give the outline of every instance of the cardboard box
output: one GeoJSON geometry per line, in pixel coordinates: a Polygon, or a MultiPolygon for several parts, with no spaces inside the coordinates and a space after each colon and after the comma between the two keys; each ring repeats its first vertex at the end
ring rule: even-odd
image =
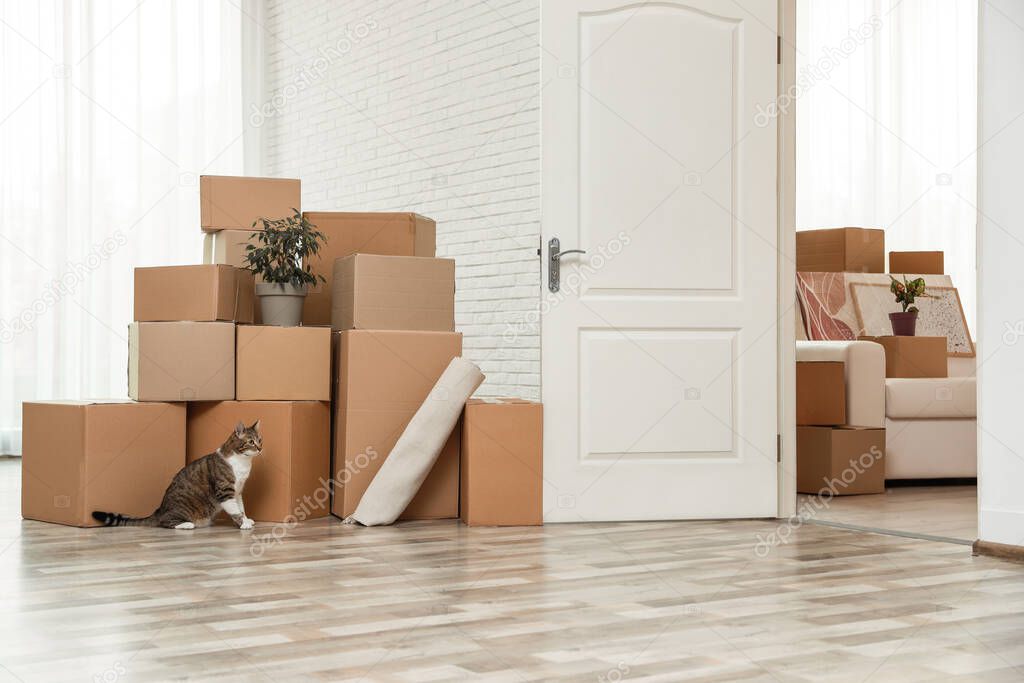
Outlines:
{"type": "Polygon", "coordinates": [[[831,495],[845,495],[885,493],[885,428],[797,426],[797,491],[801,493],[831,495]]]}
{"type": "Polygon", "coordinates": [[[928,274],[944,274],[944,251],[889,251],[889,273],[921,275],[928,274]]]}
{"type": "Polygon", "coordinates": [[[204,234],[204,243],[203,264],[220,264],[233,266],[239,268],[245,268],[246,247],[249,243],[258,246],[258,241],[250,236],[254,233],[250,228],[246,230],[224,230],[204,234]]]}
{"type": "Polygon", "coordinates": [[[803,272],[852,272],[885,273],[884,229],[876,229],[847,227],[841,228],[797,231],[796,236],[796,260],[797,270],[803,272]]]}
{"type": "MultiPolygon", "coordinates": [[[[436,332],[350,330],[338,333],[334,425],[333,471],[335,475],[332,514],[342,518],[352,514],[366,489],[411,419],[452,359],[461,355],[462,337],[460,333],[436,332]]],[[[460,428],[456,427],[430,473],[400,519],[434,519],[458,517],[460,428]]]]}
{"type": "Polygon", "coordinates": [[[172,401],[233,400],[235,393],[235,327],[233,323],[209,322],[134,322],[129,325],[128,395],[136,401],[172,401]]]}
{"type": "Polygon", "coordinates": [[[354,329],[454,331],[455,262],[451,259],[356,254],[335,260],[333,272],[332,297],[332,328],[336,330],[354,329]]]}
{"type": "Polygon", "coordinates": [[[83,527],[101,525],[90,516],[93,511],[113,512],[133,517],[147,517],[159,507],[166,489],[175,475],[185,464],[185,406],[181,404],[116,401],[49,401],[23,403],[23,441],[21,505],[23,518],[83,527]]]}
{"type": "Polygon", "coordinates": [[[243,325],[236,329],[236,347],[235,398],[240,401],[255,400],[298,400],[331,401],[331,330],[327,327],[287,327],[243,325]]]}
{"type": "Polygon", "coordinates": [[[886,378],[944,378],[948,376],[948,358],[947,341],[945,337],[901,336],[862,336],[858,339],[880,343],[885,350],[886,378]]]}
{"type": "Polygon", "coordinates": [[[543,404],[521,399],[501,398],[489,399],[469,399],[463,414],[460,477],[460,518],[468,525],[510,526],[539,525],[543,523],[543,404]]]}
{"type": "Polygon", "coordinates": [[[293,216],[295,212],[301,209],[301,185],[299,179],[223,176],[200,175],[201,229],[206,232],[228,229],[237,230],[258,230],[262,227],[252,225],[261,218],[279,219],[293,216]]]}
{"type": "Polygon", "coordinates": [[[289,522],[326,517],[329,511],[330,447],[330,408],[328,403],[313,401],[226,401],[221,402],[189,404],[188,415],[187,457],[188,463],[215,451],[229,436],[240,420],[249,426],[259,419],[264,451],[254,459],[252,469],[243,491],[243,502],[246,514],[254,520],[266,522],[289,522]]]}
{"type": "Polygon", "coordinates": [[[309,265],[313,273],[324,277],[327,281],[311,288],[304,305],[303,324],[331,325],[331,300],[334,260],[357,253],[385,255],[434,257],[435,253],[436,225],[433,220],[414,213],[360,213],[338,212],[307,212],[303,214],[328,238],[317,256],[311,257],[309,265]]]}
{"type": "Polygon", "coordinates": [[[165,321],[231,321],[247,323],[253,321],[255,302],[253,273],[226,265],[189,265],[185,266],[151,267],[136,268],[134,272],[134,320],[146,322],[165,321]]]}
{"type": "Polygon", "coordinates": [[[798,425],[820,425],[827,426],[844,424],[846,420],[845,369],[843,362],[796,362],[796,417],[798,425]]]}

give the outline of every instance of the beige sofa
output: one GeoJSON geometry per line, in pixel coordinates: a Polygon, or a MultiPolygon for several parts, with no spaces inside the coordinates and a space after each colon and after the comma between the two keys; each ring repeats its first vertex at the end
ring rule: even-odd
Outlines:
{"type": "Polygon", "coordinates": [[[948,358],[948,378],[904,379],[886,378],[884,349],[878,344],[866,341],[807,341],[802,319],[797,313],[796,361],[840,361],[845,363],[847,420],[850,425],[886,428],[886,479],[905,479],[976,477],[977,468],[977,442],[975,358],[948,358]]]}

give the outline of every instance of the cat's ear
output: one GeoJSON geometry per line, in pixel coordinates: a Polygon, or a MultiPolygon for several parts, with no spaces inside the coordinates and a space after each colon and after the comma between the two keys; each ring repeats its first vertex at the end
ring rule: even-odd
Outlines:
{"type": "Polygon", "coordinates": [[[260,433],[260,420],[256,420],[253,424],[250,429],[254,431],[258,434],[260,433]]]}
{"type": "Polygon", "coordinates": [[[243,422],[239,421],[235,428],[235,434],[238,436],[243,436],[245,432],[246,428],[243,422]]]}

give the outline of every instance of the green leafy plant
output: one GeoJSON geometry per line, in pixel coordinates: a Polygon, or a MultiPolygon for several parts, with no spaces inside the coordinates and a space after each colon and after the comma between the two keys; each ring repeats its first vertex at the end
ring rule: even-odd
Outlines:
{"type": "Polygon", "coordinates": [[[903,312],[916,312],[919,310],[914,304],[917,297],[926,298],[925,289],[925,283],[924,279],[919,277],[909,281],[908,282],[904,274],[902,282],[894,278],[890,274],[890,291],[894,294],[896,302],[902,305],[903,312]]]}
{"type": "Polygon", "coordinates": [[[248,244],[244,258],[246,269],[261,277],[266,283],[291,284],[297,287],[316,284],[318,280],[326,283],[325,277],[313,273],[309,264],[309,257],[316,255],[328,238],[297,210],[293,209],[295,215],[281,219],[260,218],[252,224],[253,229],[262,223],[262,230],[252,233],[250,237],[257,240],[259,244],[248,244]]]}

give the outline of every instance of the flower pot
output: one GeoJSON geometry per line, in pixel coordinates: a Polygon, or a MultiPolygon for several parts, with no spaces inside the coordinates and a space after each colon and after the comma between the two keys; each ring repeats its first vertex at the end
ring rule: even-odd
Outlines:
{"type": "Polygon", "coordinates": [[[307,294],[307,289],[306,285],[296,286],[291,284],[269,283],[255,283],[255,293],[259,297],[263,324],[288,327],[301,324],[304,300],[307,294]]]}
{"type": "Polygon", "coordinates": [[[894,336],[915,336],[916,322],[918,315],[918,311],[910,311],[908,312],[895,312],[888,314],[894,336]]]}

